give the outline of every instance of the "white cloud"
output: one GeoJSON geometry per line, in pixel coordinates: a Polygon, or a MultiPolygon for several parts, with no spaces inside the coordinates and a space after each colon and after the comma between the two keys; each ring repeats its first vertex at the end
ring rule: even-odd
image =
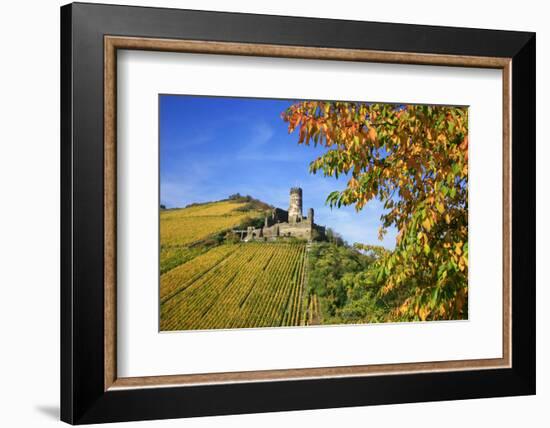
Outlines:
{"type": "Polygon", "coordinates": [[[265,122],[256,121],[251,128],[250,134],[243,137],[246,141],[242,148],[237,155],[237,159],[241,160],[279,162],[283,162],[302,161],[302,159],[297,159],[296,156],[286,150],[266,150],[266,144],[274,148],[283,148],[284,144],[276,144],[272,141],[275,131],[272,126],[265,122]]]}
{"type": "Polygon", "coordinates": [[[212,175],[211,171],[216,167],[217,161],[208,161],[210,162],[189,163],[183,168],[175,173],[167,174],[162,176],[160,182],[161,203],[169,207],[181,207],[190,203],[206,201],[211,195],[209,182],[212,175]]]}

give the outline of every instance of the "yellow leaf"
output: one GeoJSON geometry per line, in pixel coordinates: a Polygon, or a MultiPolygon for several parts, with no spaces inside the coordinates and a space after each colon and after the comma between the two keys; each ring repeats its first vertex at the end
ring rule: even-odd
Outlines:
{"type": "Polygon", "coordinates": [[[372,127],[370,127],[368,133],[368,137],[371,142],[372,142],[376,141],[377,137],[377,135],[376,130],[372,127]]]}
{"type": "Polygon", "coordinates": [[[421,320],[424,321],[425,321],[428,316],[430,312],[430,310],[426,307],[425,306],[420,308],[418,314],[421,320]]]}
{"type": "Polygon", "coordinates": [[[422,226],[429,232],[431,230],[431,226],[432,226],[430,221],[429,218],[427,218],[422,222],[422,226]]]}
{"type": "Polygon", "coordinates": [[[436,208],[440,214],[444,214],[443,213],[445,209],[443,204],[441,203],[436,203],[436,208]]]}
{"type": "Polygon", "coordinates": [[[426,243],[425,242],[423,249],[424,252],[427,256],[430,252],[430,246],[426,243]]]}

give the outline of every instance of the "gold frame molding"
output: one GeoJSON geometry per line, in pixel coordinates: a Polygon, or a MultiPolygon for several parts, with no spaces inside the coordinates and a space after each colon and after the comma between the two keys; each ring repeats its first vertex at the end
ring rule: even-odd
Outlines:
{"type": "Polygon", "coordinates": [[[511,367],[511,209],[512,176],[511,163],[511,58],[425,54],[360,50],[239,43],[105,36],[104,41],[104,357],[104,390],[151,387],[182,386],[209,384],[319,378],[353,377],[373,375],[507,368],[511,367]],[[117,178],[116,161],[116,123],[117,49],[251,56],[408,64],[502,69],[503,85],[503,295],[503,321],[502,325],[503,343],[502,358],[393,364],[274,370],[118,378],[116,363],[116,198],[117,178]]]}

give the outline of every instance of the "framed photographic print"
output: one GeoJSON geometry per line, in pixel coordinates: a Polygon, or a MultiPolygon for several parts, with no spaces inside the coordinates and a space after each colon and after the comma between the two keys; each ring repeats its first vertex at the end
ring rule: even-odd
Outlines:
{"type": "Polygon", "coordinates": [[[531,33],[75,3],[61,8],[62,193],[61,420],[75,424],[535,394],[535,35],[531,33]]]}

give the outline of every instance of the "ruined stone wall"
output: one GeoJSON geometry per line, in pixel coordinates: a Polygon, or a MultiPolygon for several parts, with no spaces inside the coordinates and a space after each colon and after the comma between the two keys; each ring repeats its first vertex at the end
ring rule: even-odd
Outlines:
{"type": "Polygon", "coordinates": [[[309,208],[308,213],[307,219],[309,222],[309,223],[313,225],[314,223],[314,212],[313,208],[309,208]]]}
{"type": "Polygon", "coordinates": [[[247,234],[245,240],[248,241],[254,240],[273,239],[289,237],[292,237],[300,239],[310,240],[314,238],[314,230],[322,237],[325,233],[325,228],[311,223],[305,218],[303,222],[297,223],[278,223],[274,225],[266,227],[258,228],[248,227],[247,234]]]}

